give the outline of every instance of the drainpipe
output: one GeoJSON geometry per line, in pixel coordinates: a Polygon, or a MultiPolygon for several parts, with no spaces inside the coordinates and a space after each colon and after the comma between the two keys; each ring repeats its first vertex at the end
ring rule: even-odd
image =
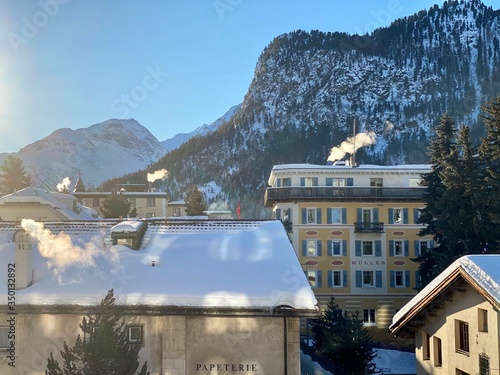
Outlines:
{"type": "Polygon", "coordinates": [[[284,375],[288,375],[288,329],[287,318],[285,317],[283,318],[284,326],[284,375]]]}

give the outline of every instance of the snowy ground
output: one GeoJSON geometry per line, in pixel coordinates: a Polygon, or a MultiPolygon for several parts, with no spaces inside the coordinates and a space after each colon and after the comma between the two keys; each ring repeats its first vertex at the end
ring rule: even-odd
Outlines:
{"type": "Polygon", "coordinates": [[[386,374],[416,374],[416,358],[414,352],[408,352],[386,349],[373,349],[376,354],[372,361],[376,365],[377,373],[386,374]]]}

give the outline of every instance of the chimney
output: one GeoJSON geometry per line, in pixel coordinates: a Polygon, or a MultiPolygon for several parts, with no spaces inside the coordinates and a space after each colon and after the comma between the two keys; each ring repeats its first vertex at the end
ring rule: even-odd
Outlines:
{"type": "Polygon", "coordinates": [[[25,289],[33,283],[33,252],[31,238],[24,230],[19,230],[14,234],[15,252],[15,263],[16,267],[15,282],[15,289],[25,289]]]}

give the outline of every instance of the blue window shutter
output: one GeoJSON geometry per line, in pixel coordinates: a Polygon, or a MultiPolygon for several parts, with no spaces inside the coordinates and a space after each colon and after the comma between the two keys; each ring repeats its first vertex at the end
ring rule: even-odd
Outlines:
{"type": "Polygon", "coordinates": [[[326,180],[326,186],[333,186],[333,178],[331,178],[327,177],[326,180]]]}
{"type": "Polygon", "coordinates": [[[313,180],[313,186],[318,186],[318,177],[314,177],[313,180]]]}
{"type": "Polygon", "coordinates": [[[306,240],[302,240],[302,256],[307,256],[307,242],[306,240]]]}
{"type": "Polygon", "coordinates": [[[302,208],[302,224],[306,224],[307,222],[307,210],[306,208],[302,208]]]}
{"type": "Polygon", "coordinates": [[[276,209],[275,213],[275,217],[277,220],[281,220],[281,209],[277,208],[279,209],[276,209]]]}
{"type": "Polygon", "coordinates": [[[360,223],[362,222],[362,210],[361,208],[357,208],[357,222],[360,223]]]}
{"type": "Polygon", "coordinates": [[[332,208],[327,208],[327,224],[332,224],[332,208]]]}
{"type": "Polygon", "coordinates": [[[390,287],[393,288],[395,287],[395,271],[391,270],[390,273],[390,287]]]}
{"type": "Polygon", "coordinates": [[[408,208],[403,208],[403,224],[408,224],[409,220],[408,208]]]}
{"type": "Polygon", "coordinates": [[[318,256],[322,256],[322,242],[321,240],[317,240],[317,254],[318,256]]]}
{"type": "Polygon", "coordinates": [[[392,258],[394,255],[394,240],[389,240],[389,254],[392,258]]]}
{"type": "Polygon", "coordinates": [[[405,287],[409,288],[410,286],[410,271],[406,270],[405,271],[405,287]]]}
{"type": "Polygon", "coordinates": [[[378,270],[376,272],[375,270],[376,286],[377,288],[382,287],[382,271],[378,270]]]}
{"type": "Polygon", "coordinates": [[[334,271],[330,270],[328,272],[328,287],[331,288],[333,287],[333,272],[334,271]]]}
{"type": "Polygon", "coordinates": [[[319,287],[322,287],[322,272],[323,271],[319,270],[317,272],[317,284],[315,284],[319,287]]]}
{"type": "Polygon", "coordinates": [[[361,256],[361,240],[355,240],[355,255],[357,256],[361,256]]]}
{"type": "Polygon", "coordinates": [[[409,240],[404,240],[404,256],[407,257],[409,256],[409,240]]]}
{"type": "Polygon", "coordinates": [[[277,181],[277,187],[281,187],[281,178],[278,178],[277,181]]]}
{"type": "Polygon", "coordinates": [[[356,272],[356,287],[362,287],[362,271],[358,270],[356,272]]]}
{"type": "Polygon", "coordinates": [[[393,224],[394,223],[393,216],[394,210],[393,208],[389,208],[388,211],[388,222],[389,224],[393,224]]]}
{"type": "Polygon", "coordinates": [[[429,243],[429,248],[434,248],[435,244],[433,240],[430,240],[429,243]]]}
{"type": "Polygon", "coordinates": [[[316,222],[317,224],[321,224],[322,222],[322,210],[321,208],[317,208],[316,211],[317,211],[316,216],[316,222]]]}
{"type": "Polygon", "coordinates": [[[420,252],[420,241],[418,240],[414,240],[415,253],[415,257],[417,257],[421,255],[420,252]]]}
{"type": "Polygon", "coordinates": [[[300,186],[305,186],[305,177],[301,177],[300,180],[300,186]]]}
{"type": "Polygon", "coordinates": [[[332,241],[333,240],[327,240],[327,255],[329,256],[333,256],[332,241]]]}
{"type": "Polygon", "coordinates": [[[347,256],[347,240],[342,240],[342,254],[343,256],[347,256]]]}
{"type": "Polygon", "coordinates": [[[347,287],[348,285],[347,271],[345,270],[342,271],[343,277],[343,287],[347,287]]]}
{"type": "Polygon", "coordinates": [[[374,223],[378,223],[379,221],[379,214],[378,216],[379,211],[378,208],[374,208],[373,211],[373,221],[374,223]]]}
{"type": "Polygon", "coordinates": [[[346,181],[347,186],[353,186],[353,178],[347,178],[346,181]]]}
{"type": "Polygon", "coordinates": [[[419,214],[419,210],[418,208],[414,208],[413,210],[414,220],[414,224],[417,224],[418,222],[419,214]]]}
{"type": "Polygon", "coordinates": [[[420,287],[420,284],[422,283],[419,282],[420,278],[420,274],[418,270],[416,270],[415,273],[415,286],[416,288],[420,287]]]}
{"type": "Polygon", "coordinates": [[[380,257],[381,255],[381,250],[382,252],[381,246],[382,248],[381,244],[381,240],[375,240],[375,256],[380,257]]]}
{"type": "Polygon", "coordinates": [[[341,219],[342,224],[346,224],[347,222],[347,208],[342,208],[341,211],[342,217],[342,221],[341,219]]]}

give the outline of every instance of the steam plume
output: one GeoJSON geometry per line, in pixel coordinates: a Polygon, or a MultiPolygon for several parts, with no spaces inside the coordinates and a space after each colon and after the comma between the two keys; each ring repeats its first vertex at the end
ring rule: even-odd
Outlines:
{"type": "Polygon", "coordinates": [[[166,169],[161,169],[149,174],[148,172],[147,177],[148,182],[152,182],[151,183],[157,180],[161,179],[163,180],[167,178],[169,173],[166,169]]]}
{"type": "Polygon", "coordinates": [[[69,178],[70,177],[65,177],[61,183],[57,184],[57,186],[56,186],[58,191],[61,192],[66,191],[64,190],[69,190],[69,185],[70,187],[71,182],[69,178]]]}
{"type": "Polygon", "coordinates": [[[36,222],[31,219],[22,219],[21,224],[22,228],[39,242],[39,251],[42,256],[48,259],[48,263],[49,267],[54,268],[55,273],[59,272],[70,265],[74,265],[95,266],[94,257],[98,255],[99,251],[98,245],[92,242],[87,243],[84,248],[73,244],[69,235],[63,232],[55,235],[49,230],[45,229],[43,223],[36,222]]]}
{"type": "Polygon", "coordinates": [[[349,137],[338,146],[331,148],[330,155],[327,160],[333,162],[342,159],[346,153],[353,154],[357,150],[362,147],[374,144],[376,139],[376,134],[371,131],[366,133],[358,133],[353,137],[349,137]]]}

